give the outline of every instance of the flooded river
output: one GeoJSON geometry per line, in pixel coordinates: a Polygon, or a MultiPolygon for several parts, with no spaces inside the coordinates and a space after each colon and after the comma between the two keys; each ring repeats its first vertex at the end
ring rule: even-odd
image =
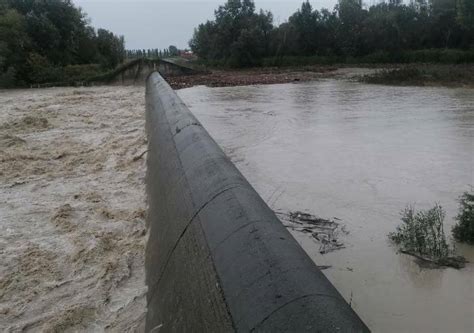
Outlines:
{"type": "Polygon", "coordinates": [[[409,331],[474,332],[474,247],[458,245],[458,251],[471,261],[463,270],[422,268],[410,257],[397,253],[386,237],[400,222],[400,211],[409,203],[419,209],[430,208],[438,201],[445,209],[448,235],[457,212],[457,198],[474,183],[474,91],[470,89],[377,86],[331,79],[306,83],[218,88],[196,87],[178,91],[181,97],[256,189],[273,209],[284,211],[305,211],[324,218],[339,219],[349,233],[341,238],[346,248],[323,255],[319,254],[319,245],[306,234],[292,233],[317,264],[331,266],[323,271],[372,330],[390,332],[409,331]]]}

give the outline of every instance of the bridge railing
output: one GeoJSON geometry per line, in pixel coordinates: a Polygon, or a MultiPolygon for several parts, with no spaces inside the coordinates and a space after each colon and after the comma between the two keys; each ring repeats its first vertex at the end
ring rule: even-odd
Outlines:
{"type": "Polygon", "coordinates": [[[147,183],[149,209],[148,218],[149,237],[146,252],[146,277],[149,290],[147,296],[148,308],[146,327],[147,332],[189,331],[198,332],[254,331],[275,332],[287,331],[356,332],[368,332],[366,326],[293,238],[271,210],[210,136],[161,76],[153,72],[147,80],[146,101],[147,132],[149,145],[147,183]]]}

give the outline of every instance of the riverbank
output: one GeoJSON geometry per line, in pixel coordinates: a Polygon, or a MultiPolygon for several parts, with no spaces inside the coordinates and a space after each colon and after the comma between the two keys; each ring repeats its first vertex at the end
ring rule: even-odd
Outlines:
{"type": "Polygon", "coordinates": [[[173,89],[177,89],[188,88],[194,86],[203,85],[211,87],[241,86],[250,85],[273,84],[303,81],[310,81],[329,76],[333,72],[337,70],[337,67],[327,66],[308,66],[310,67],[288,68],[278,68],[274,67],[268,68],[255,68],[236,70],[212,69],[207,73],[183,76],[177,76],[167,77],[166,79],[173,89]]]}
{"type": "Polygon", "coordinates": [[[361,77],[360,81],[367,83],[378,84],[406,86],[436,86],[459,87],[474,87],[474,65],[470,64],[462,65],[423,64],[422,64],[407,65],[384,68],[379,71],[361,77]]]}
{"type": "Polygon", "coordinates": [[[87,88],[59,88],[0,91],[0,159],[2,166],[0,173],[0,297],[0,331],[39,331],[56,332],[68,330],[75,331],[136,331],[142,324],[146,310],[144,263],[146,198],[144,181],[146,166],[142,153],[147,149],[144,130],[144,87],[91,87],[87,88]]]}
{"type": "Polygon", "coordinates": [[[304,82],[330,78],[352,80],[376,84],[425,86],[451,86],[455,87],[468,86],[474,86],[474,64],[461,65],[423,64],[401,65],[388,65],[384,64],[364,65],[351,65],[341,64],[332,66],[326,65],[291,67],[267,67],[236,70],[212,69],[207,73],[194,75],[168,77],[167,80],[174,89],[182,89],[202,85],[210,87],[220,87],[287,83],[296,82],[304,82]]]}

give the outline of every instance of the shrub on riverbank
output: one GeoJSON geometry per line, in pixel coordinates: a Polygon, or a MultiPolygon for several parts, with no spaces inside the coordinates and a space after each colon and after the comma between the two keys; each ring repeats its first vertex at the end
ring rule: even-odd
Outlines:
{"type": "Polygon", "coordinates": [[[439,266],[447,266],[459,269],[464,267],[466,262],[466,258],[459,256],[454,256],[454,248],[447,242],[444,230],[444,224],[445,212],[441,206],[436,204],[433,208],[416,212],[413,206],[407,206],[403,212],[401,219],[403,223],[397,227],[396,231],[389,234],[389,238],[400,247],[400,252],[411,255],[423,261],[439,266]]]}
{"type": "Polygon", "coordinates": [[[406,64],[421,63],[444,64],[457,64],[474,63],[474,50],[440,49],[424,49],[392,53],[384,51],[379,51],[363,56],[354,57],[350,56],[294,56],[266,57],[262,60],[261,65],[265,67],[277,66],[281,67],[290,66],[326,65],[341,64],[406,64]]]}
{"type": "Polygon", "coordinates": [[[264,58],[261,63],[262,67],[293,67],[315,65],[329,65],[341,63],[344,63],[345,61],[344,57],[330,56],[282,56],[280,57],[272,57],[264,58]]]}
{"type": "MultiPolygon", "coordinates": [[[[350,65],[397,64],[465,64],[474,63],[474,50],[440,49],[424,49],[394,53],[383,51],[376,52],[363,56],[353,57],[355,56],[327,55],[299,56],[293,56],[289,55],[266,57],[258,61],[255,61],[253,65],[259,67],[293,67],[317,65],[325,65],[346,64],[350,65]]],[[[232,67],[231,64],[223,60],[208,60],[200,59],[199,63],[212,67],[232,67]]]]}
{"type": "MultiPolygon", "coordinates": [[[[52,67],[50,73],[42,69],[32,72],[32,77],[36,80],[32,80],[29,86],[33,87],[73,86],[79,86],[87,84],[91,81],[91,78],[99,77],[105,73],[104,69],[99,64],[86,64],[84,65],[70,65],[63,67],[52,67]]],[[[0,87],[8,88],[28,86],[25,82],[21,83],[17,82],[15,85],[7,86],[0,83],[0,87]]]]}
{"type": "Polygon", "coordinates": [[[449,85],[459,86],[466,85],[474,85],[474,65],[446,65],[424,64],[414,65],[406,65],[399,68],[391,69],[385,69],[373,74],[365,75],[359,79],[363,82],[377,84],[400,85],[449,85]]]}
{"type": "Polygon", "coordinates": [[[400,246],[403,251],[436,260],[450,255],[452,251],[446,240],[443,223],[445,217],[445,213],[443,209],[440,205],[436,204],[433,208],[416,212],[413,206],[406,207],[402,214],[401,219],[403,223],[397,227],[396,232],[389,234],[389,238],[396,244],[400,246]]]}
{"type": "Polygon", "coordinates": [[[459,212],[456,218],[457,222],[452,231],[455,239],[461,242],[465,242],[470,244],[474,244],[474,193],[465,192],[460,199],[460,205],[459,212]]]}

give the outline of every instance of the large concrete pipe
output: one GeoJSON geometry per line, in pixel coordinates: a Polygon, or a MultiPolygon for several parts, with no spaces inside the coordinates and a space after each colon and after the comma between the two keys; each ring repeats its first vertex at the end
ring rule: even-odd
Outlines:
{"type": "Polygon", "coordinates": [[[147,132],[149,144],[147,182],[149,205],[148,219],[149,237],[146,252],[146,276],[148,288],[148,311],[146,321],[146,332],[225,332],[229,331],[296,332],[368,332],[366,326],[293,238],[270,209],[165,81],[157,72],[148,77],[146,94],[147,116],[147,132]]]}

